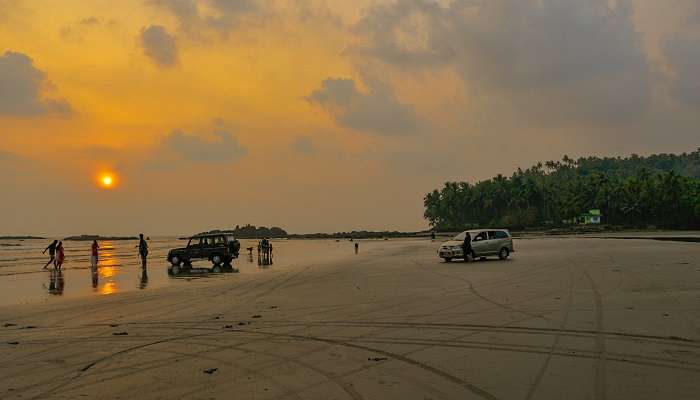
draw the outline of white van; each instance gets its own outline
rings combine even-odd
[[[463,248],[464,239],[468,233],[471,238],[472,253],[471,255],[472,259],[490,256],[497,256],[502,260],[507,259],[514,250],[512,238],[508,230],[502,229],[476,229],[462,232],[449,241],[442,244],[438,251],[438,256],[449,262],[453,259],[458,258],[464,259]]]

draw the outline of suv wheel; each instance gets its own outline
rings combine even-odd
[[[221,256],[222,255],[216,254],[214,255],[213,255],[211,260],[214,265],[217,266],[221,264],[223,260]]]
[[[222,271],[222,269],[220,265],[214,265],[212,269],[212,272],[217,273],[221,273]]]
[[[509,250],[505,247],[504,247],[500,250],[499,255],[499,259],[504,260],[508,258],[509,254]]]
[[[181,260],[179,256],[178,257],[177,255],[172,257],[171,262],[173,266],[179,266],[181,264]]]
[[[170,270],[171,274],[174,275],[178,275],[181,271],[181,269],[179,265],[173,265]]]

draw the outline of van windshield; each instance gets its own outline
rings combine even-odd
[[[464,241],[466,237],[466,233],[468,232],[462,232],[453,238],[454,241]]]

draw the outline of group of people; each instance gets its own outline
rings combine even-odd
[[[42,269],[47,269],[52,262],[55,270],[60,270],[65,260],[65,250],[62,241],[55,240],[43,250],[42,254],[44,254],[48,251],[50,259]],[[146,269],[148,252],[148,245],[142,233],[139,236],[138,252],[142,262],[142,267]],[[95,239],[91,246],[91,268],[96,269],[98,265],[99,255],[99,245]]]
[[[48,250],[50,259],[42,269],[47,269],[50,264],[53,263],[55,269],[61,269],[62,265],[65,260],[65,254],[63,245],[61,241],[55,240],[45,248],[42,254],[46,254]]]

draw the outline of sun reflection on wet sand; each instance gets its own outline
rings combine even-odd
[[[118,292],[117,287],[115,282],[105,282],[99,289],[99,293],[102,295],[107,295],[112,294]]]
[[[99,256],[98,269],[99,280],[103,282],[98,288],[98,292],[102,295],[107,295],[119,292],[119,288],[115,279],[119,273],[118,266],[122,265],[115,256],[113,243],[109,242],[104,242]]]

